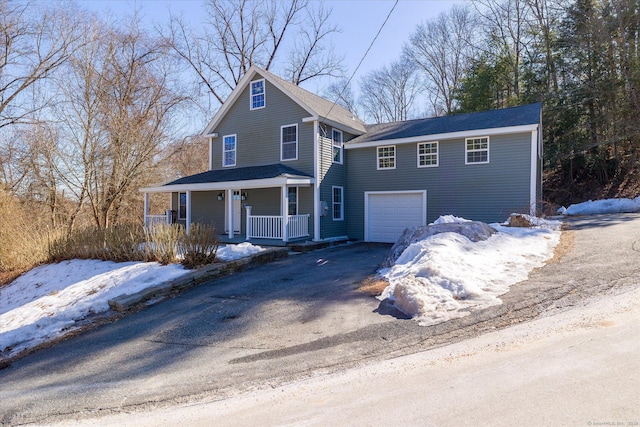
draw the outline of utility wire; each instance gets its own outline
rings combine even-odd
[[[367,56],[378,37],[398,4],[399,0],[395,0],[395,2],[393,6],[387,15],[384,21],[381,25],[377,33],[371,42],[358,64],[349,78],[340,92],[339,97],[340,98],[352,80],[358,70]],[[326,115],[327,118],[329,116],[333,108],[337,102],[336,98]]]

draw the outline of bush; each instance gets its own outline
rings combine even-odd
[[[193,268],[201,265],[205,265],[214,262],[218,247],[217,234],[214,227],[196,223],[191,225],[189,233],[184,235],[181,243],[183,256],[182,264],[188,268]]]
[[[146,241],[145,246],[145,260],[158,262],[165,265],[171,263],[177,262],[179,250],[178,245],[185,235],[184,228],[178,224],[157,224],[145,230]]]

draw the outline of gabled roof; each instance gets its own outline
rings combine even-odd
[[[309,113],[309,119],[317,119],[339,127],[343,127],[347,130],[357,135],[365,133],[365,123],[345,108],[308,91],[269,72],[256,66],[252,65],[245,75],[241,78],[236,87],[225,101],[212,120],[205,129],[204,135],[214,132],[216,127],[250,82],[256,79],[256,75],[263,77],[285,94]]]
[[[304,173],[290,167],[280,164],[272,164],[270,165],[256,166],[224,169],[220,170],[212,170],[197,174],[180,178],[174,181],[164,184],[166,186],[186,184],[212,183],[217,182],[243,181],[250,180],[274,178],[282,176],[293,177],[310,177],[311,175]]]
[[[380,141],[388,141],[435,135],[442,136],[446,134],[478,130],[515,127],[539,124],[541,119],[541,103],[535,103],[523,106],[481,112],[396,122],[372,125],[368,125],[366,133],[350,141],[344,145],[358,145]]]

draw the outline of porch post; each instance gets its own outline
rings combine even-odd
[[[186,191],[186,217],[185,226],[187,235],[190,232],[191,220],[192,215],[191,214],[192,196],[192,192],[190,191]]]
[[[229,239],[234,239],[234,227],[235,229],[234,220],[234,214],[233,209],[234,203],[233,199],[234,189],[227,189],[227,193],[226,197],[228,209],[228,235]]]
[[[281,187],[282,191],[282,197],[281,195],[282,205],[281,210],[283,219],[282,224],[282,240],[287,243],[288,239],[288,194],[287,187],[288,186],[284,185]]]
[[[245,205],[246,213],[246,240],[250,240],[251,232],[252,232],[251,227],[251,223],[250,219],[252,207],[249,205]]]
[[[147,221],[149,210],[149,193],[145,192],[144,195],[144,214],[143,223],[146,228],[148,226]]]

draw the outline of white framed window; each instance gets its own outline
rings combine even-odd
[[[344,218],[344,192],[343,187],[337,186],[332,186],[332,216],[334,221],[343,220]]]
[[[185,192],[180,192],[178,195],[178,219],[181,220],[185,220],[186,218],[186,203],[187,199],[186,194]]]
[[[437,167],[439,163],[438,142],[428,142],[424,143],[417,143],[417,168],[426,167]]]
[[[250,88],[250,110],[264,108],[266,99],[265,96],[265,80],[263,79],[251,81]]]
[[[489,163],[489,137],[479,137],[477,138],[467,138],[465,141],[465,164],[478,164]]]
[[[332,129],[332,136],[333,158],[333,162],[341,164],[343,163],[343,135],[342,131],[336,129]]]
[[[297,215],[298,213],[298,208],[297,210],[298,204],[298,188],[296,187],[288,187],[288,215]]]
[[[290,160],[296,160],[298,157],[298,146],[297,142],[298,138],[298,125],[296,124],[291,125],[281,126],[281,161]]]
[[[396,169],[395,145],[391,146],[383,146],[377,147],[377,170],[390,169]]]
[[[222,154],[223,162],[224,167],[236,166],[236,141],[237,137],[235,133],[232,135],[227,135],[223,136],[223,156]]]

